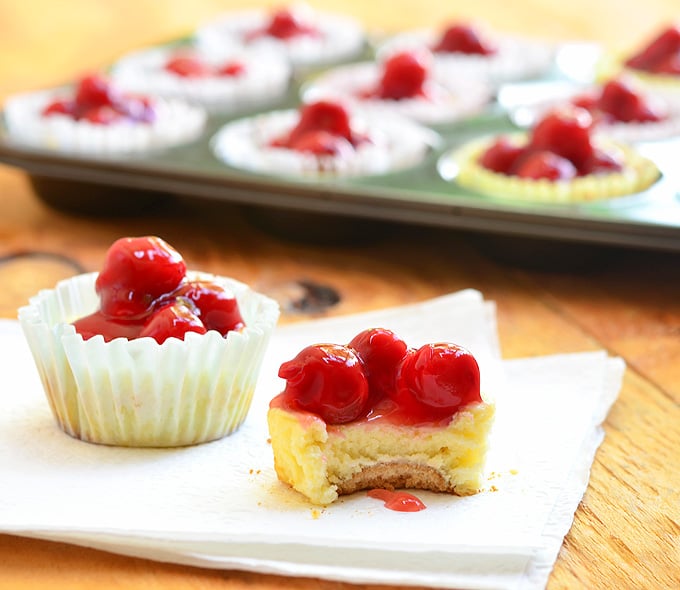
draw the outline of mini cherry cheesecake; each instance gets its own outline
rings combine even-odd
[[[268,10],[263,9],[241,12],[231,12],[200,27],[196,33],[196,41],[199,48],[209,55],[225,55],[240,47],[282,55],[296,68],[306,68],[324,66],[357,57],[364,50],[365,40],[363,29],[358,22],[348,16],[317,11],[309,7],[297,5]]]
[[[182,256],[161,238],[150,236],[118,239],[109,249],[101,271],[78,276],[58,283],[55,289],[42,291],[19,310],[19,319],[35,361],[56,423],[69,435],[90,442],[120,446],[169,447],[195,444],[220,438],[236,430],[247,416],[264,353],[279,315],[277,303],[233,279],[187,270]]]
[[[284,391],[270,401],[268,422],[276,472],[279,479],[303,494],[313,503],[323,505],[335,501],[339,496],[366,489],[413,488],[464,495],[474,494],[482,489],[489,432],[494,418],[495,405],[480,394],[480,376],[478,364],[470,352],[455,344],[439,342],[412,349],[392,331],[384,328],[372,328],[359,333],[347,345],[316,344],[305,347],[291,360],[281,365],[278,376],[285,380]]]
[[[386,40],[378,49],[378,56],[383,59],[392,54],[416,50],[427,50],[432,52],[437,70],[445,77],[461,77],[465,79],[481,79],[496,84],[533,78],[544,75],[553,65],[556,49],[554,45],[542,41],[501,34],[477,23],[462,21],[451,21],[438,28],[421,29],[400,33]]]
[[[506,135],[478,140],[465,145],[451,154],[458,169],[455,179],[461,186],[499,198],[549,202],[582,202],[634,194],[643,191],[653,185],[659,177],[659,171],[654,163],[640,155],[626,144],[613,142],[594,134],[593,118],[589,110],[573,105],[567,105],[553,109],[545,114],[528,133]]]
[[[225,114],[233,114],[272,106],[284,99],[290,86],[291,68],[287,60],[276,53],[264,55],[260,52],[244,49],[240,49],[218,56],[203,53],[196,46],[152,48],[128,54],[116,62],[113,68],[113,76],[120,86],[130,91],[156,94],[161,96],[177,98],[199,104],[210,112]]]
[[[213,139],[212,146],[217,157],[230,166],[260,173],[293,176],[332,177],[383,174],[417,164],[440,139],[435,133],[407,120],[393,117],[362,117],[338,101],[321,100],[301,105],[298,110],[276,111],[238,120],[224,126]]]
[[[127,92],[106,75],[92,74],[79,79],[73,87],[36,92],[10,97],[5,106],[5,119],[10,137],[13,141],[38,148],[93,156],[153,150],[192,141],[202,133],[206,117],[203,109],[178,100],[168,100],[148,94]]]
[[[439,124],[452,122],[475,115],[487,107],[492,98],[492,87],[478,79],[465,79],[458,76],[445,75],[437,69],[431,52],[422,48],[393,53],[383,61],[355,63],[334,68],[316,77],[304,91],[305,100],[311,100],[339,98],[372,114],[380,112],[404,116],[423,124]]]

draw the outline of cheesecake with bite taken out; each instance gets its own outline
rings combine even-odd
[[[340,496],[362,490],[408,488],[464,495],[474,494],[482,490],[488,438],[495,412],[495,404],[480,394],[480,376],[478,364],[470,352],[452,343],[431,343],[414,350],[391,331],[382,327],[362,331],[346,345],[330,344],[309,345],[280,367],[279,374],[286,382],[284,391],[271,400],[267,416],[276,472],[279,479],[307,497],[314,505],[330,504]]]

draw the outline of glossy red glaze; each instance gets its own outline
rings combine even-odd
[[[154,338],[160,345],[171,337],[183,339],[186,333],[193,332],[201,334],[205,334],[207,330],[201,320],[188,305],[179,302],[175,302],[162,307],[149,316],[148,320],[139,333],[139,337],[149,337]]]
[[[482,154],[479,160],[480,165],[496,173],[509,174],[518,158],[523,154],[524,148],[515,144],[505,137],[500,137]]]
[[[165,70],[179,76],[189,78],[199,78],[209,76],[212,72],[212,68],[195,56],[189,56],[177,55],[168,60],[164,66]]]
[[[416,351],[406,349],[406,344],[389,330],[377,328],[359,333],[349,345],[319,344],[306,347],[292,360],[281,365],[279,377],[286,379],[285,391],[271,401],[271,407],[284,407],[315,413],[330,425],[362,420],[375,422],[384,420],[394,424],[415,425],[422,424],[445,425],[462,406],[481,401],[479,369],[474,358],[468,351],[454,344],[442,343],[426,345]]]
[[[640,51],[626,60],[625,65],[631,68],[658,73],[663,73],[664,65],[674,60],[680,51],[680,26],[670,26],[662,31],[653,39]],[[678,73],[670,71],[669,73]]]
[[[127,95],[117,91],[106,77],[95,74],[82,78],[76,88],[73,100],[60,98],[48,103],[42,111],[42,116],[66,115],[77,121],[84,121],[99,125],[108,125],[124,120],[142,123],[150,123],[156,118],[151,98]]]
[[[398,100],[426,95],[424,87],[430,68],[430,57],[427,52],[407,51],[398,53],[388,58],[383,65],[383,72],[376,93],[380,98]]]
[[[553,110],[544,116],[533,128],[530,139],[530,149],[535,150],[545,150],[550,151],[571,161],[577,169],[581,170],[582,164],[593,154],[593,146],[591,140],[591,132],[593,125],[593,119],[588,111],[574,106],[565,106]]]
[[[432,49],[437,52],[452,53],[461,53],[470,55],[474,54],[487,56],[497,53],[497,48],[495,44],[489,40],[481,37],[478,31],[469,25],[457,24],[449,27],[445,30],[437,44]]]
[[[213,329],[225,337],[229,331],[242,329],[245,325],[236,298],[223,286],[207,281],[186,281],[186,265],[180,254],[162,239],[154,236],[135,238],[120,238],[109,248],[102,270],[95,281],[95,288],[100,298],[100,308],[95,312],[74,322],[77,331],[85,340],[101,334],[107,342],[119,337],[130,339],[150,336],[160,343],[171,337],[182,338],[189,331],[202,334]]]
[[[328,423],[337,424],[346,423],[356,419],[362,414],[368,397],[368,384],[359,359],[351,348],[334,344],[319,344],[304,348],[295,358],[281,365],[278,375],[287,381],[283,394],[286,402],[294,407],[317,414]]]
[[[363,331],[353,338],[348,345],[354,350],[361,360],[368,381],[371,400],[376,400],[390,395],[395,389],[396,376],[401,363],[407,352],[407,346],[405,342],[390,330],[382,328],[371,328]]]
[[[628,83],[621,79],[614,79],[607,82],[603,87],[597,104],[597,108],[607,114],[611,115],[615,120],[625,122],[643,122],[658,121],[663,118],[663,114],[657,109]]]
[[[161,238],[146,236],[119,239],[108,250],[103,267],[96,280],[95,287],[100,299],[102,312],[112,317],[124,317],[128,318],[143,315],[149,311],[154,301],[163,295],[175,290],[185,277],[186,265],[180,254]]]
[[[208,330],[216,330],[224,336],[230,331],[242,329],[245,325],[236,299],[231,292],[216,284],[203,281],[186,282],[169,295],[173,299],[186,299],[196,311],[200,320]]]
[[[426,505],[418,498],[414,495],[403,491],[393,491],[382,489],[374,489],[367,492],[369,497],[383,501],[386,508],[400,512],[417,512],[425,509]]]
[[[351,128],[349,112],[340,104],[326,99],[304,105],[300,108],[298,122],[288,134],[273,141],[272,146],[320,154],[338,153],[348,145],[352,148],[360,139],[355,138]],[[346,142],[331,140],[330,136]]]
[[[551,181],[559,181],[570,180],[577,176],[578,172],[575,166],[567,159],[547,150],[539,150],[530,152],[519,160],[513,170],[514,175],[522,178],[538,180],[539,179],[547,179]]]
[[[321,32],[315,27],[306,23],[294,12],[288,9],[284,8],[274,12],[265,27],[251,32],[246,35],[246,40],[254,40],[263,36],[267,36],[286,41],[301,36],[320,36]]]

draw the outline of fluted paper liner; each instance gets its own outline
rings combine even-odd
[[[53,415],[62,429],[70,435],[87,441],[112,445],[169,447],[195,444],[220,438],[236,430],[246,418],[265,351],[278,318],[278,303],[235,280],[194,272],[189,277],[216,281],[233,291],[238,301],[246,326],[242,331],[231,331],[224,337],[214,330],[202,335],[188,332],[183,341],[173,337],[160,344],[151,338],[129,340],[121,338],[106,343],[101,335],[85,340],[77,334],[71,322],[96,310],[99,303],[94,287],[96,272],[59,282],[55,289],[42,291],[19,311],[19,319],[40,375]]]

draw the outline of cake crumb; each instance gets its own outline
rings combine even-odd
[[[518,474],[518,470],[514,468],[513,468],[509,470],[509,473],[512,475],[516,475]]]
[[[311,509],[311,515],[314,520],[319,519],[321,514],[321,511],[318,509],[315,508]]]
[[[490,485],[489,491],[493,492],[497,492],[498,490],[497,486],[493,485],[491,487]]]
[[[267,444],[271,444],[271,438],[267,438],[266,440]]]

